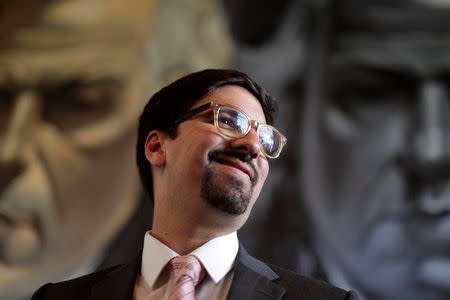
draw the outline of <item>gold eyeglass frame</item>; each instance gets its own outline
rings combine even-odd
[[[212,101],[187,111],[183,113],[175,120],[174,124],[177,125],[186,120],[208,109],[213,109],[214,119],[214,125],[219,132],[224,135],[228,137],[235,138],[241,138],[245,136],[249,133],[253,127],[257,133],[259,143],[262,145],[259,136],[259,128],[264,127],[268,127],[276,133],[280,138],[280,146],[275,155],[270,155],[265,152],[263,147],[261,147],[263,153],[266,157],[270,159],[274,159],[278,158],[283,148],[287,143],[287,138],[279,131],[274,127],[270,125],[261,123],[257,121],[252,119],[244,112],[237,108],[229,106],[221,105]],[[248,123],[248,128],[244,134],[240,135],[231,135],[218,125],[218,118],[219,110],[223,107],[229,109],[235,110],[243,115],[247,119]]]

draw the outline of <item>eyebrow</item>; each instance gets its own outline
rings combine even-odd
[[[404,69],[398,69],[384,66],[360,64],[350,64],[344,65],[344,64],[334,68],[330,67],[327,71],[325,77],[326,81],[333,85],[357,84],[362,82],[365,83],[387,81],[391,80],[396,81],[412,82],[418,79],[419,76]]]
[[[173,123],[176,125],[189,118],[203,111],[205,111],[211,107],[211,102],[204,104],[195,108],[189,110],[185,112],[184,112],[177,117]]]

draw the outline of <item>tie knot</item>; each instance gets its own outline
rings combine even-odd
[[[186,256],[179,256],[174,258],[170,261],[171,269],[175,277],[175,281],[177,284],[180,280],[184,280],[186,276],[190,278],[194,286],[198,284],[203,278],[205,274],[204,268],[196,257],[192,255]]]

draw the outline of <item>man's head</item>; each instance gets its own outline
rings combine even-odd
[[[152,97],[145,108],[140,120],[137,148],[137,161],[142,181],[150,196],[155,196],[155,208],[159,205],[157,197],[167,193],[167,189],[178,189],[176,193],[185,193],[186,203],[181,205],[187,205],[190,197],[203,198],[209,206],[231,215],[248,215],[247,206],[257,197],[268,172],[268,163],[260,142],[266,130],[272,129],[260,124],[258,131],[260,138],[254,129],[248,127],[247,117],[261,124],[273,124],[274,100],[255,82],[243,73],[232,70],[219,70],[211,69],[190,74],[163,88]],[[249,129],[248,134],[237,137],[227,136],[229,129],[223,129],[226,116],[232,116],[237,125]],[[165,169],[158,178],[169,178],[171,182],[158,181],[159,186],[155,186],[155,172],[159,172],[160,168]],[[227,172],[218,171],[219,165],[230,168]]]
[[[320,49],[322,66],[320,81],[312,82],[308,85],[303,136],[305,188],[305,202],[315,229],[315,243],[330,278],[340,284],[346,283],[360,291],[370,299],[447,299],[450,292],[449,278],[450,274],[450,92],[448,84],[450,69],[450,6],[444,1],[337,1],[329,21],[329,36],[322,36],[328,47]]]
[[[267,124],[273,124],[273,114],[275,111],[274,100],[265,90],[245,74],[234,70],[217,70],[211,69],[190,74],[177,80],[154,94],[145,107],[139,121],[138,140],[136,154],[137,163],[142,182],[150,197],[153,197],[153,188],[151,166],[148,162],[145,156],[145,142],[149,133],[153,130],[157,130],[166,131],[171,137],[176,138],[176,129],[175,122],[179,116],[186,112],[198,101],[214,90],[227,85],[234,85],[243,87],[256,97],[263,109]]]

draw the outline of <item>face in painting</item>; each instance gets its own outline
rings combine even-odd
[[[447,299],[450,291],[450,165],[450,97],[448,83],[450,60],[447,49],[437,44],[424,45],[419,41],[410,40],[402,47],[393,42],[378,43],[360,51],[359,57],[337,52],[330,56],[322,84],[321,101],[308,101],[306,111],[310,116],[305,124],[303,137],[306,203],[316,231],[316,244],[326,270],[337,277],[341,276],[370,299]]]
[[[15,299],[27,295],[44,283],[72,272],[104,246],[126,220],[135,207],[138,197],[138,180],[134,162],[134,128],[142,107],[143,92],[142,87],[136,77],[130,76],[129,65],[117,59],[112,67],[108,57],[115,57],[117,53],[91,50],[99,46],[86,38],[86,44],[80,44],[73,48],[66,46],[65,41],[41,34],[34,41],[33,28],[26,27],[21,30],[31,30],[25,39],[15,47],[0,47],[0,288],[0,298]],[[77,36],[76,27],[68,26],[75,36],[65,36],[69,39]],[[34,48],[34,42],[43,42]],[[49,40],[55,42],[48,44],[44,42]]]
[[[241,138],[231,138],[223,136],[214,126],[213,111],[209,109],[183,122],[178,126],[176,139],[168,142],[168,163],[177,167],[177,174],[172,177],[180,182],[171,181],[178,186],[188,194],[198,195],[190,199],[198,198],[202,200],[200,204],[189,202],[182,205],[191,209],[200,209],[206,203],[208,207],[241,218],[244,223],[257,198],[268,174],[269,168],[267,158],[263,155],[255,130],[251,130],[249,134]],[[218,104],[239,109],[258,122],[265,123],[264,113],[257,99],[245,89],[238,86],[229,85],[216,89],[191,107],[194,108],[206,103],[213,101]]]
[[[103,243],[92,229],[103,231],[107,236],[111,234],[116,222],[122,223],[123,214],[128,215],[136,203],[137,179],[133,165],[133,146],[134,136],[132,130],[141,105],[134,86],[130,83],[108,78],[87,82],[63,82],[51,83],[47,86],[30,86],[23,90],[10,89],[10,83],[0,86],[1,102],[0,106],[1,134],[1,165],[2,173],[0,185],[1,198],[0,207],[0,272],[3,282],[12,282],[23,277],[23,268],[31,266],[27,279],[36,278],[33,270],[45,270],[56,273],[75,267],[62,264],[61,269],[45,268],[45,264],[53,264],[78,248],[77,261]],[[85,247],[79,244],[80,239],[86,242]]]

